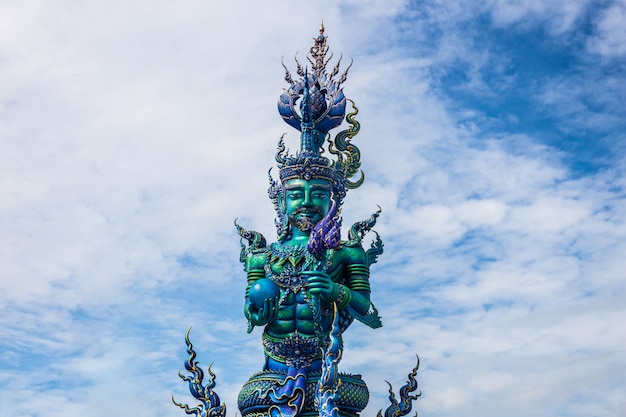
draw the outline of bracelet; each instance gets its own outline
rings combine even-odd
[[[346,307],[350,302],[352,299],[352,294],[350,290],[350,289],[343,285],[340,285],[340,288],[339,295],[336,300],[337,305],[338,309],[342,309]]]
[[[339,284],[337,284],[333,286],[332,291],[329,297],[328,296],[329,301],[333,302],[336,301],[340,294],[341,289],[341,285]]]

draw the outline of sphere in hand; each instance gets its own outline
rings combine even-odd
[[[277,284],[270,280],[266,278],[262,278],[253,283],[250,288],[248,298],[252,305],[257,309],[262,307],[264,303],[265,299],[272,298],[278,299],[280,295],[280,290]]]

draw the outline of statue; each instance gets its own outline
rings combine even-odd
[[[279,170],[279,181],[269,175],[270,186],[268,192],[276,210],[277,241],[268,246],[264,236],[235,224],[242,241],[240,258],[247,276],[244,309],[249,334],[256,327],[262,327],[264,358],[262,369],[250,377],[239,394],[238,404],[242,417],[287,417],[325,415],[355,417],[366,407],[369,397],[367,387],[359,375],[339,374],[337,368],[342,352],[342,333],[356,320],[374,329],[383,325],[370,297],[370,267],[383,251],[382,241],[376,232],[372,245],[366,251],[361,244],[365,234],[373,228],[380,213],[380,208],[367,219],[353,224],[345,241],[341,239],[341,207],[348,190],[358,188],[364,181],[363,173],[353,181],[361,166],[359,149],[350,141],[359,131],[360,125],[354,118],[358,111],[353,102],[345,98],[342,87],[350,66],[338,77],[341,58],[330,72],[326,67],[333,56],[327,57],[328,49],[323,24],[307,56],[311,68],[304,68],[296,59],[298,80],[294,80],[285,65],[285,79],[289,84],[280,97],[277,109],[285,122],[300,131],[300,149],[290,156],[281,136],[276,157]],[[202,371],[196,367],[195,356],[187,335],[186,339],[190,358],[184,367],[196,377],[181,377],[190,383],[190,390],[203,404],[204,415],[224,416],[225,410],[213,392],[214,376],[209,369],[211,378],[209,387],[202,386]],[[408,394],[416,389],[415,374],[417,366],[409,376],[410,386],[402,396],[401,408],[390,390],[392,405],[385,414],[400,416],[410,412],[412,396]],[[328,131],[343,124],[344,117],[349,126],[332,138]],[[352,112],[346,115],[347,100],[351,102]],[[189,414],[195,411],[177,403]],[[322,155],[327,151],[334,158],[330,159]]]

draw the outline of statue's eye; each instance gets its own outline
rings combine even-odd
[[[329,193],[325,190],[316,190],[311,193],[316,197],[321,198],[325,198],[329,197]]]

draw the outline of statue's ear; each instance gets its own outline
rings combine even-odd
[[[286,204],[283,191],[282,192],[278,194],[277,199],[278,207],[281,212],[285,213],[286,211]]]

